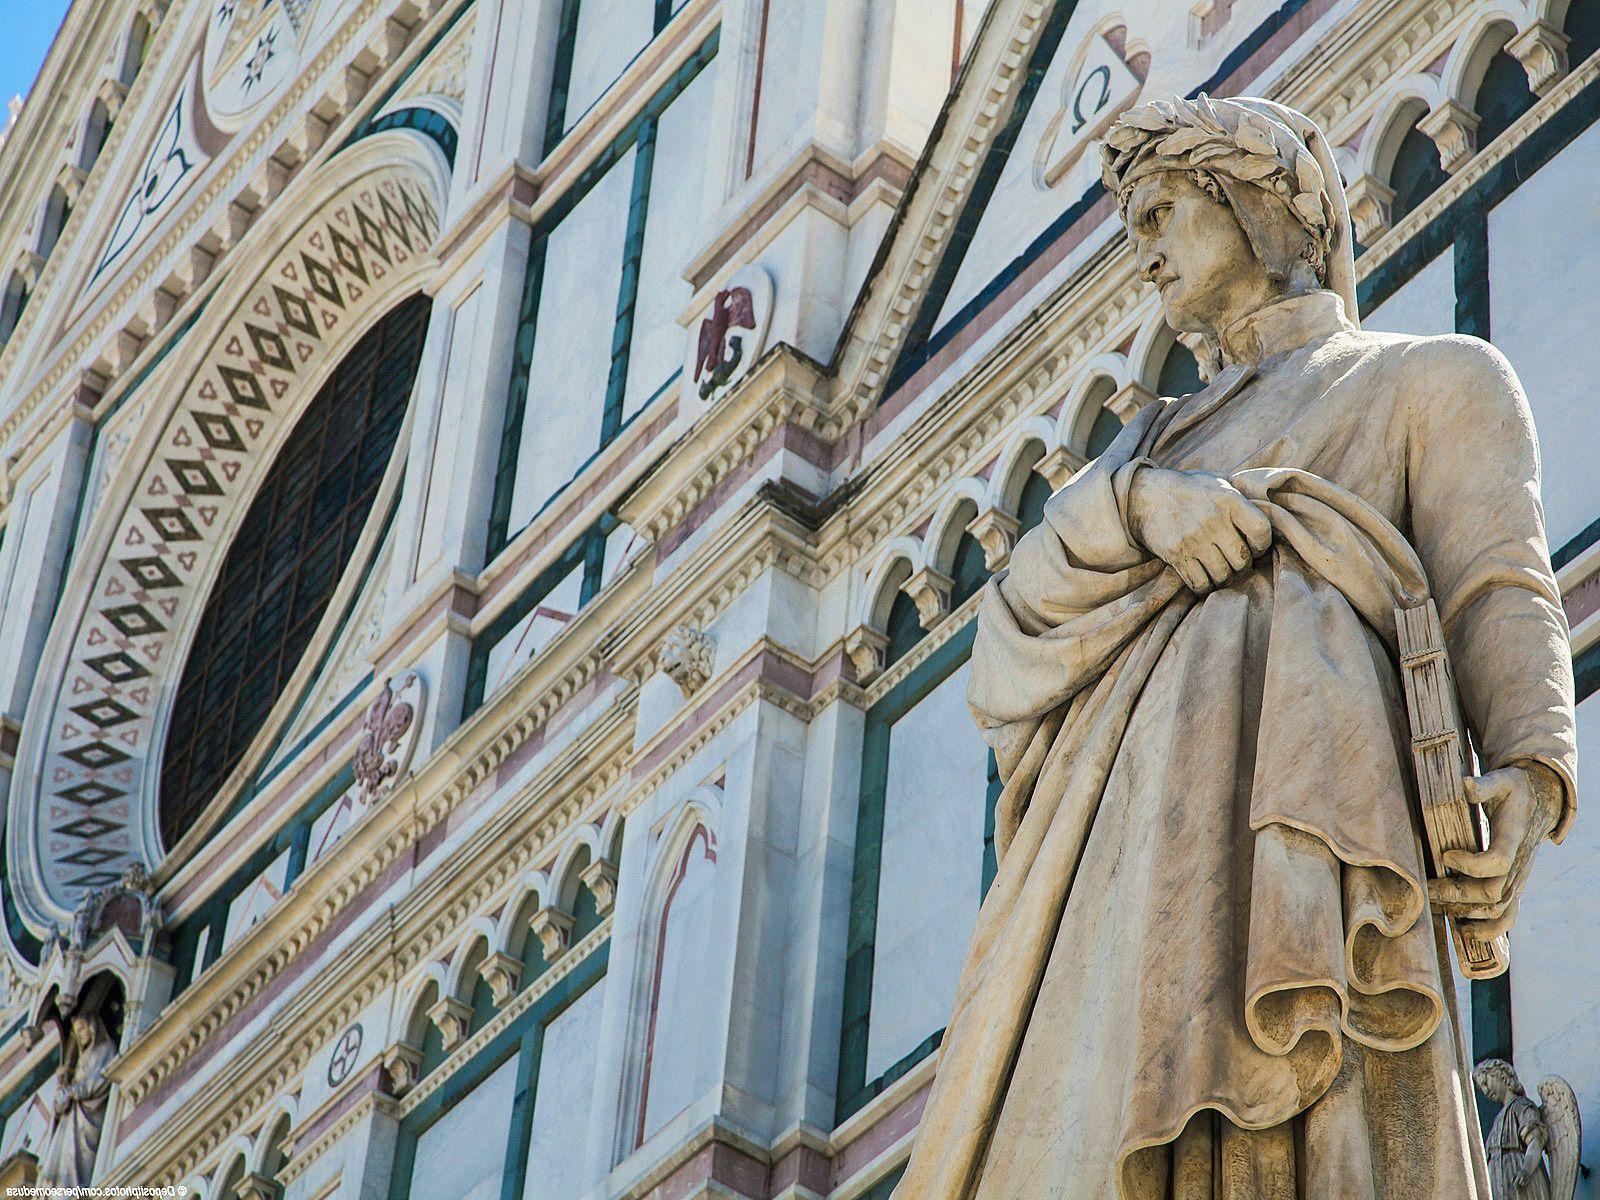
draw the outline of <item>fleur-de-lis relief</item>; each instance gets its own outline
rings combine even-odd
[[[399,772],[401,764],[394,756],[399,752],[402,740],[411,727],[416,715],[413,704],[396,700],[397,692],[405,692],[416,680],[416,675],[407,675],[396,690],[387,679],[380,693],[369,708],[353,762],[355,777],[365,799],[371,799]]]

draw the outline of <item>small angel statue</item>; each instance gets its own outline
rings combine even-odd
[[[1512,1064],[1501,1059],[1485,1059],[1473,1070],[1473,1081],[1486,1098],[1503,1105],[1491,1126],[1486,1145],[1493,1200],[1572,1200],[1575,1193],[1581,1142],[1580,1116],[1574,1091],[1566,1081],[1554,1075],[1544,1080],[1538,1089],[1543,1105],[1528,1098]]]

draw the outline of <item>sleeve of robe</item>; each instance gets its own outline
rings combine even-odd
[[[1156,576],[1163,567],[1130,538],[1123,518],[1131,478],[1143,460],[1135,458],[1139,443],[1162,407],[1153,403],[1137,413],[1103,454],[1082,469],[1047,501],[1042,521],[1019,539],[1007,567],[986,584],[969,680],[969,704],[986,741],[995,750],[1002,779],[1007,779],[1039,728],[1041,717],[1064,703],[1077,687],[1097,676],[1109,654],[1120,642],[1113,629],[1104,638],[1061,630],[1074,618],[1104,610],[1107,615],[1099,632],[1106,634],[1119,615],[1106,604]]]
[[[1530,407],[1509,363],[1493,346],[1472,337],[1449,336],[1421,340],[1407,350],[1406,457],[1413,541],[1426,569],[1440,614],[1467,723],[1474,734],[1485,772],[1528,759],[1545,764],[1562,780],[1564,811],[1553,836],[1558,842],[1570,827],[1577,804],[1573,677],[1565,615],[1550,562],[1539,492],[1539,455]]]

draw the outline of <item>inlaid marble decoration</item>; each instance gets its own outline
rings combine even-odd
[[[294,235],[258,279],[189,381],[144,462],[132,495],[123,504],[109,548],[97,564],[56,697],[40,772],[34,836],[47,892],[67,908],[84,891],[114,881],[128,862],[147,854],[164,719],[160,706],[175,690],[211,579],[254,487],[299,410],[350,337],[406,291],[439,227],[434,199],[408,163],[378,167],[341,191]]]

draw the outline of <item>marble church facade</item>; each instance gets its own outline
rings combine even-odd
[[[1147,398],[1194,390],[1197,367],[1138,280],[1091,143],[1130,104],[1175,93],[1266,94],[1313,115],[1336,145],[1352,198],[1364,323],[1381,330],[1490,336],[1519,372],[1540,428],[1545,510],[1577,668],[1583,803],[1600,730],[1600,426],[1592,414],[1600,360],[1600,0],[555,0],[79,0],[0,150],[0,741],[5,935],[0,964],[0,1184],[31,1182],[50,1141],[64,1058],[57,1022],[93,995],[117,1046],[94,1183],[184,1186],[205,1200],[706,1198],[885,1200],[904,1166],[993,856],[994,766],[964,708],[978,591],[1059,485]],[[1600,828],[1583,807],[1570,837],[1539,855],[1504,978],[1461,988],[1474,1055],[1513,1058],[1526,1082],[1561,1073],[1593,1116],[1584,1161],[1600,1166]]]

